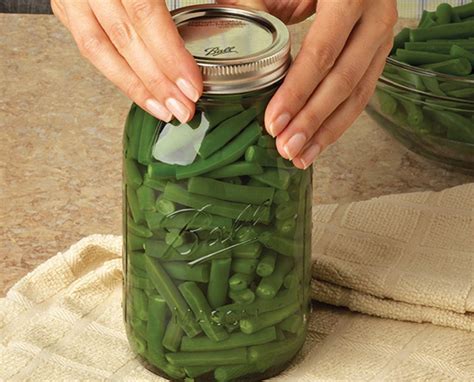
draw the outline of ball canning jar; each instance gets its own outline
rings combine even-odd
[[[194,55],[203,75],[204,93],[197,103],[195,117],[186,124],[159,121],[138,106],[132,105],[126,122],[124,138],[124,201],[123,224],[124,250],[124,314],[129,342],[143,364],[152,371],[173,380],[194,379],[198,381],[256,381],[278,374],[299,351],[305,340],[310,302],[309,298],[312,194],[311,169],[300,170],[278,155],[274,140],[263,128],[264,109],[287,71],[290,60],[288,30],[279,20],[265,13],[232,7],[205,5],[182,8],[172,14],[188,50]]]

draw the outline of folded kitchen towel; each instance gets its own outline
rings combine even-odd
[[[121,300],[122,283],[121,262],[121,238],[117,236],[93,235],[82,240],[63,253],[59,253],[26,276],[10,289],[5,298],[0,299],[0,381],[67,381],[74,380],[165,381],[141,366],[128,347],[122,319]],[[474,332],[424,323],[417,323],[374,317],[315,302],[311,316],[308,338],[303,350],[286,371],[272,380],[277,381],[299,381],[303,382],[345,380],[357,381],[408,380],[474,380]],[[314,296],[322,300],[333,296],[335,303],[380,316],[391,316],[405,320],[430,321],[407,313],[397,315],[389,312],[404,311],[406,305],[424,306],[417,302],[407,302],[400,298],[394,307],[387,305],[388,286],[399,285],[393,281],[378,292],[368,274],[356,281],[353,267],[348,279],[344,274],[348,268],[341,267],[340,274],[324,257],[338,252],[342,264],[350,262],[342,255],[345,243],[346,231],[361,231],[375,240],[377,224],[372,221],[380,219],[378,235],[393,238],[406,223],[393,227],[385,221],[377,206],[383,199],[338,207],[315,207],[315,252],[316,258],[314,287],[319,283],[324,292],[313,291]],[[442,208],[447,220],[452,216],[458,202],[461,210],[467,211],[469,193],[472,209],[472,186],[465,186],[444,192],[444,198],[430,193],[399,197],[394,204],[421,208],[420,217],[433,206],[426,201],[444,200]],[[376,272],[380,272],[382,260],[389,257],[385,251],[372,250],[371,262]],[[459,245],[463,230],[451,232],[449,247]],[[324,232],[335,229],[342,240],[333,243]],[[469,313],[431,306],[432,309],[468,317]],[[470,263],[458,265],[460,274],[473,266],[472,259]],[[397,265],[406,263],[399,260],[388,273],[392,278],[398,271]],[[353,248],[362,248],[363,244],[353,240],[352,253],[360,253]],[[434,298],[420,287],[428,301],[443,300]],[[326,271],[317,272],[318,264],[326,264]],[[406,214],[392,212],[393,220]],[[390,253],[393,241],[384,246]],[[365,263],[358,256],[352,263]],[[419,295],[409,301],[424,301]],[[372,259],[382,253],[379,263]],[[425,200],[424,209],[419,206],[421,199]],[[362,213],[367,205],[370,214]],[[442,241],[440,232],[435,242]],[[416,234],[420,229],[409,229]],[[451,262],[459,261],[452,255]],[[333,223],[340,228],[330,228]],[[412,295],[407,292],[396,295]]]
[[[313,210],[313,266],[312,297],[318,301],[347,307],[351,310],[383,317],[418,322],[425,322],[467,330],[474,331],[474,184],[468,184],[437,192],[421,192],[380,197],[372,200],[341,205],[316,206]]]

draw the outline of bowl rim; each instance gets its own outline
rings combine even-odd
[[[417,67],[398,61],[391,57],[386,57],[386,65],[389,64],[413,74],[438,79],[447,80],[474,86],[474,77],[470,78],[439,73]],[[474,105],[474,100],[469,100],[465,98],[457,98],[455,97],[438,95],[433,93],[427,92],[401,84],[395,81],[385,77],[383,73],[378,79],[382,82],[395,87],[431,98],[455,102],[461,104]]]

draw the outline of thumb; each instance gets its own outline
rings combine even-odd
[[[246,7],[258,10],[267,11],[268,11],[268,9],[266,5],[264,0],[217,0],[218,5],[219,4],[226,5],[233,5]]]

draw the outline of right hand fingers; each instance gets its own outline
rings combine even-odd
[[[91,7],[87,0],[61,1],[57,0],[52,4],[56,14],[71,31],[83,55],[87,58],[110,80],[139,105],[160,119],[167,121],[171,119],[172,114],[166,104],[167,100],[171,99],[175,100],[173,114],[183,122],[188,121],[194,111],[194,104],[171,82],[163,71],[152,58],[129,22],[124,9],[116,6],[121,4],[117,0],[106,2],[108,10],[105,10],[99,6]],[[107,22],[103,17],[108,17]],[[121,48],[121,52],[117,45]]]

